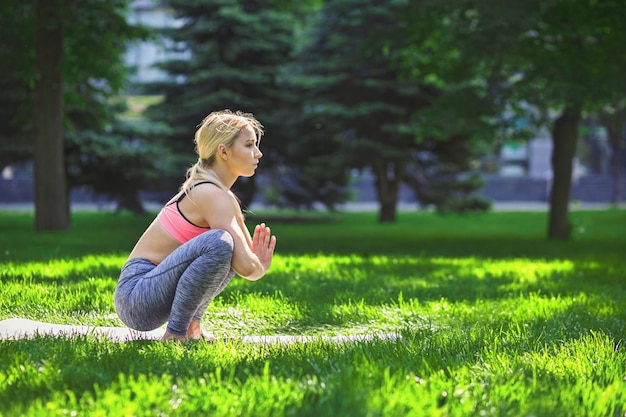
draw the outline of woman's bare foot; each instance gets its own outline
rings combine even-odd
[[[186,335],[183,336],[179,335],[175,335],[166,330],[164,334],[161,339],[162,342],[167,342],[171,341],[174,342],[183,342],[189,340],[189,337]]]
[[[210,334],[207,335],[203,332],[199,322],[194,320],[193,319],[189,326],[187,333],[187,338],[195,340],[203,340],[209,342],[215,341],[214,335]]]
[[[193,320],[190,324],[186,335],[175,335],[166,330],[165,334],[162,336],[161,341],[168,341],[181,342],[193,340],[203,340],[209,342],[216,340],[212,334],[206,335],[202,330],[199,322]]]

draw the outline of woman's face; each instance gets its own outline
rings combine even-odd
[[[254,175],[260,159],[263,155],[259,149],[256,136],[254,130],[249,126],[241,130],[241,131],[231,146],[225,149],[228,156],[226,163],[232,175],[248,177]]]

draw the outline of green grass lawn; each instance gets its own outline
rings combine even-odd
[[[154,341],[114,342],[94,336],[81,336],[71,339],[44,337],[15,341],[0,341],[0,416],[329,416],[625,416],[626,404],[626,210],[571,212],[574,231],[571,241],[546,240],[547,213],[490,213],[440,216],[430,213],[401,213],[396,224],[378,224],[374,213],[344,213],[288,219],[275,213],[258,213],[250,220],[267,222],[279,239],[271,272],[256,283],[237,278],[212,304],[202,324],[217,335],[230,337],[229,342],[169,344]],[[65,233],[34,233],[32,213],[0,213],[0,319],[19,317],[56,323],[119,326],[111,301],[119,270],[135,241],[153,217],[106,213],[74,213],[72,230]],[[245,343],[238,337],[249,335],[320,336],[315,341],[285,345]],[[333,343],[322,337],[340,335],[368,335],[398,332],[402,339]]]

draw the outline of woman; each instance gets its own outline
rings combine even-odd
[[[178,193],[162,209],[137,242],[122,270],[114,295],[115,308],[121,320],[131,328],[143,331],[155,329],[168,322],[162,340],[208,339],[202,333],[200,321],[209,304],[227,285],[235,274],[250,280],[260,279],[269,269],[277,240],[265,224],[256,225],[252,237],[246,227],[239,202],[230,189],[239,176],[250,177],[254,174],[262,154],[258,146],[264,127],[250,114],[225,110],[209,114],[199,126],[194,137],[199,161],[187,171],[187,176]]]

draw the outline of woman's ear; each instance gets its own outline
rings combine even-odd
[[[219,144],[218,146],[217,153],[219,156],[219,157],[225,161],[228,159],[227,147],[223,144]]]

